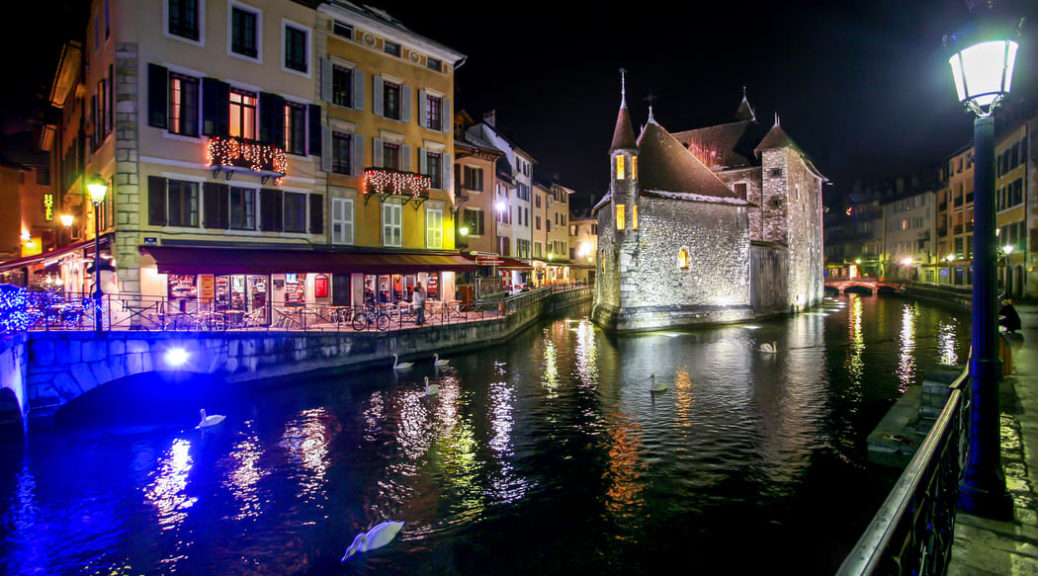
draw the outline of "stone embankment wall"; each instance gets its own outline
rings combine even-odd
[[[21,402],[22,410],[53,411],[75,398],[107,382],[134,375],[170,369],[165,358],[169,349],[180,348],[187,352],[188,361],[178,370],[218,376],[230,382],[251,382],[278,379],[319,371],[330,371],[392,364],[394,352],[403,361],[419,360],[505,342],[546,315],[591,300],[590,287],[562,292],[536,291],[506,300],[502,304],[508,314],[477,321],[443,325],[432,325],[391,332],[315,332],[293,331],[161,332],[134,331],[94,332],[33,332],[22,336],[28,342],[13,348],[28,349],[27,380],[28,404]]]
[[[972,309],[972,293],[970,289],[939,287],[930,285],[913,283],[905,286],[904,295],[907,297],[967,311]]]
[[[21,426],[21,415],[27,407],[27,375],[28,363],[26,343],[28,339],[28,334],[23,333],[0,337],[0,404],[0,438],[6,439],[14,437],[16,432],[20,438]]]

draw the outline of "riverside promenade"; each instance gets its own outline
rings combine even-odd
[[[959,511],[956,516],[952,559],[947,573],[952,576],[1023,575],[1038,575],[1038,304],[1016,305],[1022,321],[1022,329],[1012,340],[1012,357],[1013,373],[1002,380],[1000,400],[1002,447],[1002,463],[1006,478],[1007,489],[1013,500],[1013,518],[1001,521],[982,518]]]

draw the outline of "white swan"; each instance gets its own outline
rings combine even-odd
[[[359,533],[347,550],[340,562],[344,562],[359,552],[366,552],[384,546],[393,540],[404,524],[403,522],[385,521],[374,527],[366,533]]]
[[[425,391],[426,395],[434,395],[438,394],[440,386],[437,384],[431,384],[428,377],[426,375],[425,380]]]
[[[227,417],[224,415],[211,415],[207,416],[205,409],[200,409],[201,419],[200,423],[196,427],[196,429],[201,428],[214,426],[219,424]]]
[[[759,351],[765,353],[777,353],[777,341],[773,341],[772,343],[764,343],[760,345]]]
[[[394,370],[404,370],[412,368],[414,362],[398,362],[398,354],[394,353],[393,355],[394,359],[394,363],[393,366]]]
[[[448,365],[450,360],[446,359],[440,360],[438,356],[438,353],[434,353],[434,365],[438,367],[443,367]]]
[[[665,382],[661,382],[657,383],[655,379],[655,375],[653,373],[650,377],[650,393],[656,393],[663,392],[667,390],[668,386]]]

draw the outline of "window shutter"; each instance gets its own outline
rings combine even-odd
[[[363,176],[365,167],[364,164],[364,138],[354,133],[351,138],[353,175],[356,176]]]
[[[264,144],[283,147],[285,139],[285,101],[282,96],[261,91],[259,100],[260,112],[259,141]]]
[[[373,76],[372,85],[373,83],[373,113],[377,116],[384,117],[383,85],[383,79],[379,76]]]
[[[442,157],[441,168],[442,166],[442,172],[441,185],[443,190],[451,191],[453,189],[452,182],[452,169],[453,165],[451,159],[451,155],[444,153]]]
[[[323,209],[324,205],[323,200],[323,195],[319,194],[310,194],[309,197],[310,234],[323,234],[323,226],[324,222]]]
[[[229,186],[221,183],[206,183],[203,188],[204,200],[204,218],[203,227],[208,228],[225,229],[229,228]]]
[[[324,172],[332,172],[332,153],[333,149],[332,142],[332,132],[330,127],[326,126],[322,126],[321,130],[322,148],[330,153],[321,155],[321,167]]]
[[[228,137],[229,133],[229,100],[230,84],[205,76],[202,80],[203,102],[203,135],[210,136]]]
[[[324,58],[320,59],[321,73],[321,97],[323,101],[330,102],[333,100],[333,64],[329,59]]]
[[[411,120],[411,107],[412,91],[410,87],[402,84],[400,88],[402,97],[401,108],[401,113],[400,120],[408,124]]]
[[[332,225],[330,242],[334,244],[342,244],[344,232],[343,215],[345,207],[344,199],[340,198],[331,198],[331,223]]]
[[[261,230],[278,232],[282,230],[282,218],[283,208],[282,191],[275,189],[263,189],[260,191],[261,201]]]
[[[324,154],[331,154],[331,149],[324,150],[322,147],[322,139],[323,141],[321,118],[321,105],[311,104],[308,107],[309,139],[309,154],[320,156]]]
[[[450,131],[453,124],[453,118],[450,99],[443,97],[441,105],[441,132],[447,133]]]
[[[168,71],[165,67],[149,63],[148,68],[148,126],[167,128]]]
[[[148,176],[148,221],[149,225],[160,226],[166,226],[166,179],[158,176]]]
[[[363,110],[365,103],[365,73],[358,68],[354,68],[352,76],[353,76],[353,108],[359,110]]]
[[[373,166],[377,168],[383,168],[383,140],[376,138],[373,141]]]
[[[418,103],[419,113],[418,122],[421,127],[428,128],[427,121],[427,103],[426,92],[423,90],[419,90],[418,95]]]
[[[419,148],[419,173],[425,175],[427,174],[428,168],[428,160],[426,150],[423,148]]]
[[[411,171],[411,148],[409,145],[405,145],[401,144],[400,147],[400,170],[406,172]]]

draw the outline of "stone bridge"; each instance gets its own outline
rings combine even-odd
[[[831,278],[827,277],[824,282],[826,291],[834,291],[840,294],[846,294],[849,288],[851,292],[858,291],[866,291],[870,294],[875,294],[881,292],[901,292],[905,287],[901,284],[881,281],[874,277],[857,277],[853,278],[839,277]]]
[[[111,331],[96,333],[89,331],[36,331],[0,337],[0,423],[22,426],[24,416],[44,422],[70,401],[106,383],[141,374],[177,370],[189,373],[214,375],[227,382],[256,382],[315,372],[390,365],[394,352],[404,361],[432,359],[433,354],[459,352],[504,342],[549,313],[590,300],[590,288],[525,297],[520,306],[510,306],[509,314],[470,322],[426,326],[389,332],[223,331],[211,332]],[[171,351],[180,351],[183,364],[177,365]]]

